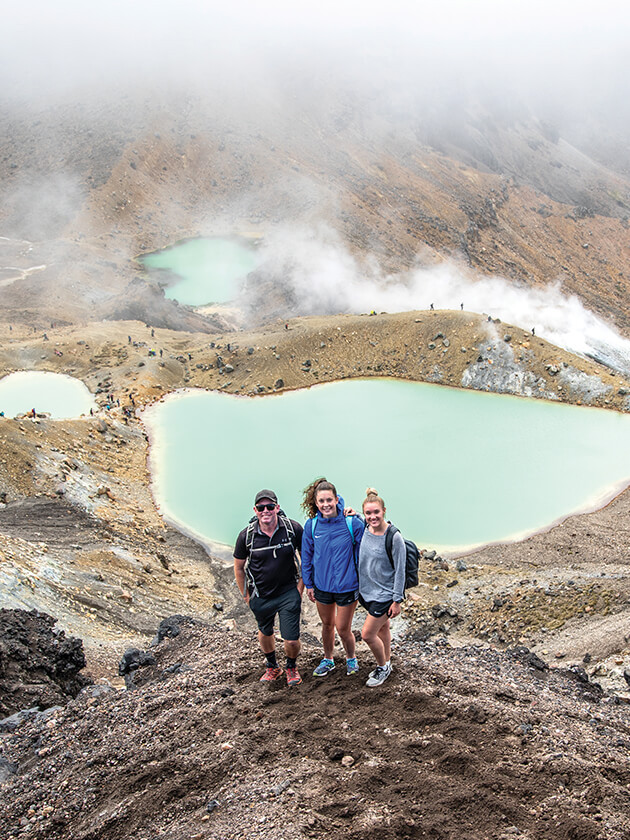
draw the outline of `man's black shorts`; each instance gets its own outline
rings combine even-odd
[[[380,618],[387,614],[394,600],[385,601],[387,602],[366,601],[359,595],[359,600],[361,604],[368,612],[371,616]]]
[[[328,605],[335,603],[339,606],[347,606],[356,602],[359,596],[358,590],[349,592],[339,593],[333,593],[321,590],[314,586],[314,596],[317,602]]]
[[[277,596],[269,598],[263,598],[252,595],[249,600],[249,605],[256,619],[260,632],[266,636],[272,636],[274,632],[274,625],[275,615],[279,616],[280,633],[283,640],[294,641],[300,639],[300,629],[301,597],[296,587],[292,588]]]

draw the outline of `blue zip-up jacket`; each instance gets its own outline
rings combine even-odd
[[[337,516],[326,519],[320,515],[304,524],[301,555],[303,580],[306,588],[316,587],[324,592],[343,593],[358,590],[357,564],[355,559],[365,526],[363,520],[357,516],[352,517],[353,533],[352,537],[343,513],[344,503],[341,497],[337,505]],[[313,538],[313,525],[315,529],[315,537]]]

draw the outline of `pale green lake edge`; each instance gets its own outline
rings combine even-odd
[[[166,520],[224,557],[252,513],[252,497],[262,486],[274,488],[286,513],[301,522],[305,519],[299,507],[302,489],[315,477],[325,475],[334,482],[347,503],[359,510],[366,486],[375,486],[385,499],[391,520],[422,547],[435,548],[446,554],[463,554],[485,544],[515,541],[552,526],[568,516],[600,508],[630,484],[630,416],[615,412],[391,379],[362,379],[315,385],[308,389],[258,397],[235,396],[197,389],[175,392],[144,411],[142,417],[149,435],[151,483],[156,504]]]

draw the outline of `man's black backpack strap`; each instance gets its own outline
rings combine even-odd
[[[291,521],[286,515],[282,509],[278,514],[279,523],[284,527],[288,538],[288,542],[279,544],[274,546],[275,551],[288,545],[292,546],[294,553],[294,557],[296,580],[301,576],[301,569],[298,552],[295,542],[295,530]],[[247,556],[245,567],[246,578],[250,579],[255,588],[253,578],[249,573],[249,564],[253,547],[254,537],[258,523],[258,518],[254,515],[249,521],[245,537],[245,541]]]
[[[293,525],[290,519],[280,511],[278,515],[278,519],[285,528],[290,541],[294,544],[295,532]]]
[[[245,538],[245,543],[248,556],[250,555],[252,547],[255,530],[257,522],[257,517],[254,516],[249,522],[247,528]]]
[[[248,555],[250,554],[252,549],[254,536],[256,530],[258,519],[256,515],[253,515],[250,519],[247,528],[245,539],[245,543]],[[295,548],[294,540],[295,536],[295,531],[291,521],[281,508],[278,513],[278,518],[280,522],[285,528],[289,539]]]
[[[301,576],[301,563],[297,548],[295,544],[295,530],[292,522],[281,510],[278,516],[279,520],[285,527],[289,541],[293,548],[294,554],[295,575],[297,580],[299,580]]]

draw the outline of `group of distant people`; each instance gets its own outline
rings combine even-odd
[[[314,677],[323,678],[336,668],[334,656],[335,632],[339,635],[345,654],[345,667],[348,677],[359,673],[355,637],[351,627],[358,602],[368,611],[360,633],[375,657],[376,666],[369,674],[366,685],[373,688],[380,685],[392,674],[390,619],[399,615],[404,594],[406,551],[404,539],[395,528],[391,544],[391,560],[386,539],[388,528],[385,503],[374,488],[368,488],[362,507],[363,518],[350,508],[346,508],[334,485],[325,478],[319,478],[304,490],[302,506],[308,518],[304,526],[284,515],[274,491],[261,489],[254,498],[254,516],[238,536],[234,551],[234,570],[236,582],[258,625],[258,639],[266,660],[265,670],[260,679],[263,683],[275,682],[285,673],[288,686],[297,686],[303,681],[296,664],[300,649],[300,622],[303,591],[315,603],[322,625],[323,657],[313,672]],[[284,644],[286,668],[280,666],[277,659],[274,630],[276,616]]]

